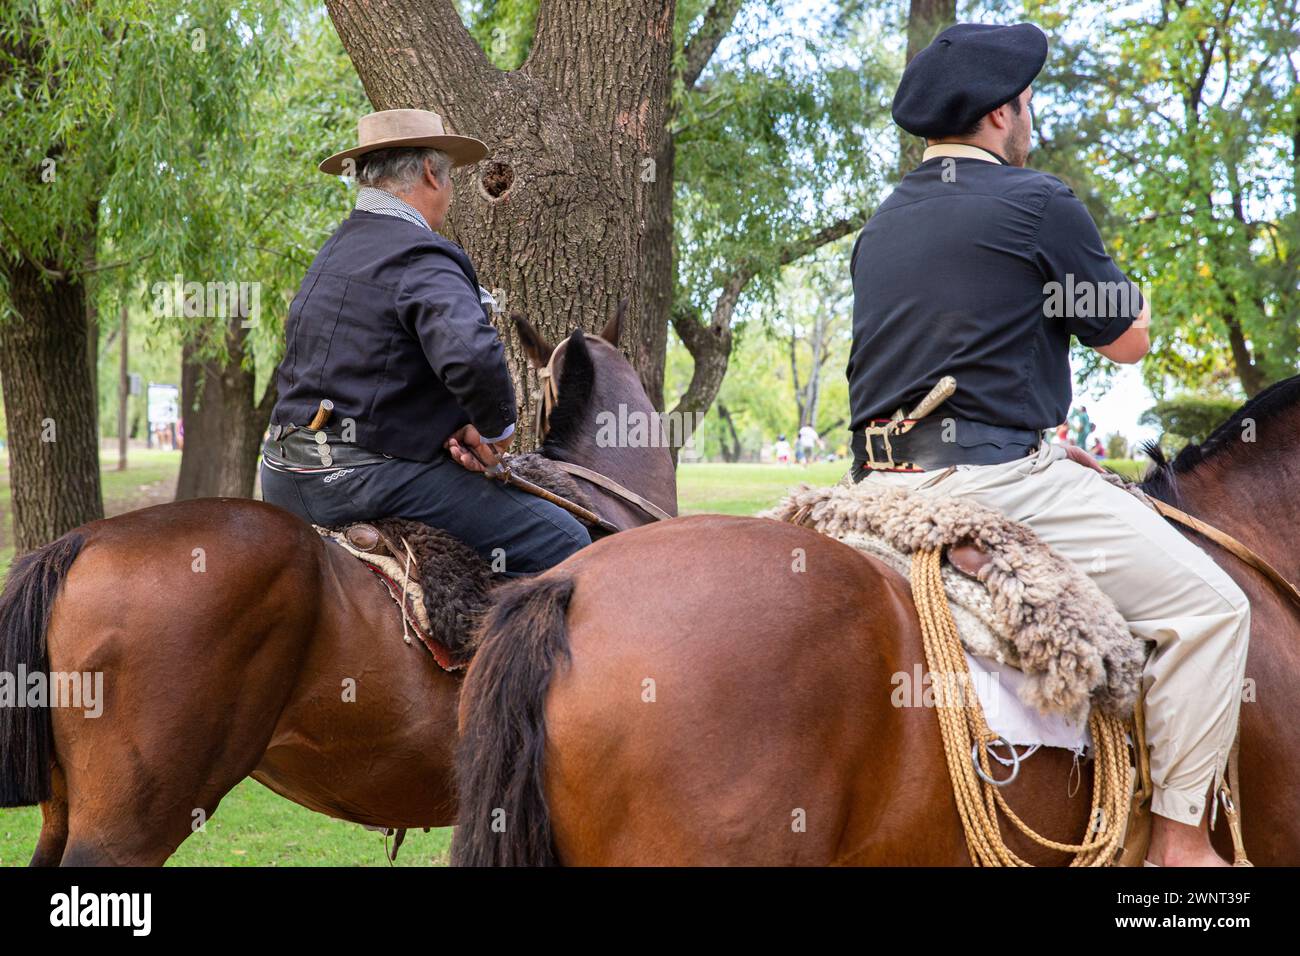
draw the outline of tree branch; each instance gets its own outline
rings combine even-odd
[[[685,43],[683,54],[683,64],[680,76],[686,90],[693,89],[721,42],[730,31],[744,0],[715,0],[704,15],[701,24]]]
[[[725,281],[712,310],[710,321],[706,324],[696,311],[678,307],[672,311],[672,325],[694,361],[691,381],[672,412],[672,417],[683,422],[682,439],[688,438],[697,414],[708,410],[717,396],[727,369],[733,341],[731,321],[743,290],[760,271],[760,264],[751,262],[738,266]],[[770,267],[783,267],[862,226],[867,218],[867,212],[862,210],[827,225],[808,235],[784,244]]]

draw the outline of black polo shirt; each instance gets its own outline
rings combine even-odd
[[[1042,430],[1065,421],[1073,394],[1068,350],[1071,334],[1090,347],[1109,345],[1126,331],[1141,310],[1141,298],[1111,259],[1086,208],[1060,179],[1042,172],[974,158],[933,157],[908,174],[868,222],[853,248],[851,267],[854,292],[853,341],[848,369],[852,430],[858,430],[876,418],[889,418],[897,408],[912,409],[945,374],[955,376],[957,393],[935,413],[1006,427]]]

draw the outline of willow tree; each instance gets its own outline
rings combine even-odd
[[[596,331],[613,316],[621,298],[629,300],[627,335],[635,340],[643,316],[640,271],[671,65],[675,0],[540,0],[522,64],[515,70],[499,69],[466,26],[452,0],[327,0],[328,10],[374,108],[426,108],[440,113],[455,132],[475,136],[490,144],[489,159],[453,176],[458,194],[447,223],[447,234],[464,246],[505,311],[524,312],[545,335],[558,340],[577,326]],[[516,375],[523,376],[527,362],[512,329],[501,323]],[[521,389],[521,400],[531,401],[528,389]]]

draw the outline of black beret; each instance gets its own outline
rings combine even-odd
[[[1027,22],[1006,26],[960,23],[946,29],[907,65],[892,103],[892,116],[898,125],[912,134],[930,138],[956,135],[968,129],[989,112],[1017,97],[1029,86],[1045,64],[1048,48],[1047,36],[1036,26]]]

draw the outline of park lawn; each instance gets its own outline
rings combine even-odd
[[[202,831],[192,834],[166,864],[173,866],[387,866],[384,835],[359,826],[318,814],[282,798],[248,778],[229,792]],[[38,807],[0,810],[0,866],[26,865],[33,851],[40,828],[41,815]],[[447,865],[452,828],[437,828],[428,832],[409,831],[394,866]]]
[[[818,486],[835,484],[848,471],[851,462],[843,460],[834,462],[819,462],[804,468],[798,465],[743,463],[736,464],[714,463],[682,464],[678,470],[678,505],[681,514],[718,513],[738,515],[752,515],[774,505],[790,490],[805,482]]]
[[[319,865],[386,866],[383,835],[309,811],[278,796],[251,780],[245,780],[226,796],[204,830],[185,841],[168,864],[180,866],[314,866]],[[844,475],[849,462],[817,463],[809,467],[769,464],[687,464],[679,468],[679,507],[683,514],[714,513],[750,515],[774,505],[787,491],[804,481],[817,485],[832,485]],[[105,452],[103,475],[106,513],[113,514],[169,499],[179,465],[178,452],[132,450],[128,472],[116,472],[116,452]],[[40,810],[34,807],[0,810],[0,865],[25,865],[33,850],[40,826]],[[409,832],[396,866],[446,865],[451,837],[450,827],[424,832]],[[0,456],[0,515],[8,542],[9,502],[7,460]],[[1126,477],[1136,477],[1145,466],[1142,462],[1119,460],[1107,463]],[[0,553],[0,574],[12,553],[11,548]]]

